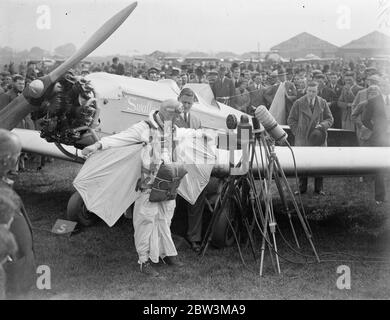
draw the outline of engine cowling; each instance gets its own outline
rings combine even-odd
[[[93,88],[85,78],[76,76],[69,71],[64,77],[60,78],[49,95],[42,103],[38,111],[33,112],[33,117],[40,124],[41,130],[41,137],[48,141],[73,146],[80,149],[95,142],[97,138],[93,130],[98,125],[99,119],[99,110]]]

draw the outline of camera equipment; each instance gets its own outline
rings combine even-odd
[[[274,180],[290,225],[296,245],[300,248],[293,223],[291,213],[295,212],[311,247],[318,262],[320,261],[312,240],[311,230],[306,217],[302,214],[275,152],[275,142],[286,144],[287,135],[265,108],[258,107],[250,125],[248,116],[242,116],[237,126],[237,120],[232,114],[227,117],[227,125],[230,131],[224,136],[219,136],[218,148],[229,151],[230,171],[214,208],[212,217],[203,240],[201,254],[204,255],[212,238],[218,219],[224,213],[223,208],[227,205],[231,205],[235,202],[237,207],[238,223],[245,232],[255,260],[256,256],[254,233],[257,229],[261,236],[260,261],[259,273],[262,277],[266,244],[271,254],[271,262],[276,272],[280,273],[279,255],[276,240],[277,223],[274,213],[272,192],[271,188]],[[241,234],[237,235],[228,216],[227,218],[237,243],[241,258],[244,263],[240,248],[240,239]],[[234,150],[242,150],[241,160],[235,166],[234,155]],[[294,210],[290,210],[287,199],[287,195],[291,198]],[[256,184],[255,177],[260,181]],[[237,134],[233,131],[237,127]]]
[[[255,117],[265,128],[268,133],[274,138],[277,143],[282,144],[286,144],[287,138],[287,134],[279,125],[272,115],[267,109],[265,106],[261,105],[256,109],[255,113]]]

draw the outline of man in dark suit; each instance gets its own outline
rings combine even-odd
[[[323,84],[319,90],[319,96],[327,101],[331,112],[334,119],[333,128],[341,129],[341,112],[340,107],[339,109],[337,105],[342,89],[342,88],[337,82],[339,77],[334,73],[330,73],[328,76],[329,81],[327,85]],[[321,78],[320,82],[325,81],[325,77],[322,73],[316,76],[317,82],[319,77]]]
[[[191,245],[191,247],[195,252],[199,252],[201,247],[200,244],[202,240],[202,221],[206,198],[206,193],[204,188],[201,193],[198,197],[194,205],[187,203],[185,205],[187,212],[187,217],[188,219],[186,236]],[[183,107],[182,122],[178,122],[177,125],[180,127],[195,129],[201,129],[201,123],[200,119],[195,116],[191,111],[194,101],[195,96],[193,91],[189,88],[184,88],[179,95],[178,99],[181,103]],[[177,201],[186,201],[179,196]]]
[[[26,82],[24,77],[18,74],[17,74],[12,77],[12,83],[10,89],[0,95],[0,110],[4,108],[6,106],[17,97],[22,94],[23,91],[26,85]]]
[[[260,73],[255,73],[253,77],[253,82],[248,88],[248,90],[250,94],[250,105],[248,109],[248,113],[252,116],[254,116],[254,112],[258,106],[262,105],[266,105],[266,101],[264,96],[264,92],[265,88],[262,84],[262,78]]]
[[[21,95],[25,87],[25,80],[22,76],[17,74],[13,76],[12,88],[6,92],[0,95],[0,111],[4,108],[12,101],[20,95]],[[28,114],[17,126],[17,128],[27,129],[34,130],[35,128],[34,122],[31,118],[31,114]],[[24,159],[25,155],[22,155],[19,160],[18,165],[18,170],[25,170],[25,163]]]
[[[240,76],[241,74],[240,66],[239,68],[238,64],[234,63],[232,66],[231,70],[232,72],[232,79],[234,83],[236,89],[237,88],[239,87]]]
[[[230,106],[232,105],[232,98],[235,94],[235,86],[233,81],[225,76],[226,72],[226,67],[222,66],[221,66],[218,73],[219,75],[215,82],[211,85],[211,88],[213,92],[215,99],[220,102],[226,104]]]
[[[14,75],[12,79],[12,85],[11,89],[8,90],[0,95],[0,110],[4,108],[6,106],[23,92],[25,86],[25,82],[24,78],[20,75]]]
[[[307,90],[307,94],[301,98],[295,101],[292,108],[287,121],[295,138],[295,146],[313,146],[309,138],[311,132],[315,129],[322,130],[325,134],[325,142],[321,145],[325,147],[327,145],[326,138],[326,131],[333,125],[333,118],[327,103],[324,99],[318,96],[318,85],[315,81],[308,84]],[[315,177],[315,185],[314,192],[321,195],[324,195],[323,188],[323,177]],[[304,194],[307,190],[308,177],[301,177],[300,180],[299,192]]]
[[[385,108],[385,102],[382,94],[378,86],[370,86],[368,92],[368,99],[367,104],[363,111],[361,120],[364,126],[373,132],[372,133],[368,141],[368,146],[381,147],[389,146],[388,123]],[[378,205],[385,201],[386,194],[384,178],[382,173],[378,172],[375,176],[375,200]]]

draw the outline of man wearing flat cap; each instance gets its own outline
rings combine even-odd
[[[176,161],[175,149],[172,130],[174,130],[173,123],[180,117],[181,105],[177,100],[171,99],[162,102],[159,110],[151,112],[148,120],[139,122],[128,129],[112,136],[104,137],[93,145],[84,148],[83,153],[86,156],[101,149],[128,146],[136,144],[143,144],[144,146],[141,152],[141,177],[138,181],[137,188],[139,195],[135,202],[133,216],[135,246],[138,254],[138,261],[141,273],[154,277],[158,276],[158,272],[153,267],[151,262],[156,263],[160,260],[168,265],[179,266],[183,264],[176,259],[177,253],[171,234],[170,226],[176,204],[175,199],[179,184],[186,172]]]
[[[218,72],[215,70],[210,70],[207,75],[207,80],[210,86],[210,88],[217,79],[218,77]]]
[[[158,69],[157,69],[153,67],[148,70],[148,80],[155,81],[159,80],[158,79]]]

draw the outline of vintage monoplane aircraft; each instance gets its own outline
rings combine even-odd
[[[129,127],[138,121],[145,120],[151,110],[158,109],[160,102],[171,98],[176,99],[181,91],[173,80],[165,80],[156,82],[104,73],[93,73],[83,78],[77,77],[68,72],[70,68],[82,60],[102,43],[123,23],[136,7],[138,3],[133,3],[118,13],[108,21],[72,56],[48,75],[31,82],[22,94],[0,111],[0,127],[14,131],[20,138],[25,152],[37,153],[75,162],[83,163],[84,159],[79,156],[81,149],[93,143],[103,136],[114,134]],[[284,147],[276,147],[276,152],[282,167],[287,175],[295,174],[332,175],[370,174],[379,170],[390,170],[390,148],[330,147],[326,148],[312,147],[293,147],[296,159],[295,164],[289,150]],[[201,119],[203,127],[217,131],[225,131],[226,127],[225,122],[228,115],[233,113],[238,119],[243,113],[216,101],[208,84],[186,84],[194,91],[196,98],[192,111]],[[68,202],[68,218],[89,226],[95,219],[94,215],[86,210],[80,195],[76,192]],[[14,129],[19,122],[31,112],[41,112],[44,116],[41,131]],[[221,215],[220,230],[216,236],[221,238],[215,241],[220,244],[231,242],[232,238],[228,236],[228,224],[224,220],[228,215]],[[344,134],[350,137],[352,133],[339,130],[330,130],[329,135],[338,139]],[[210,200],[215,194],[219,183],[217,178],[214,186],[210,188]],[[226,165],[224,173],[229,174],[229,163],[227,158]],[[220,165],[217,172],[221,172]],[[288,127],[283,128],[288,131]]]

